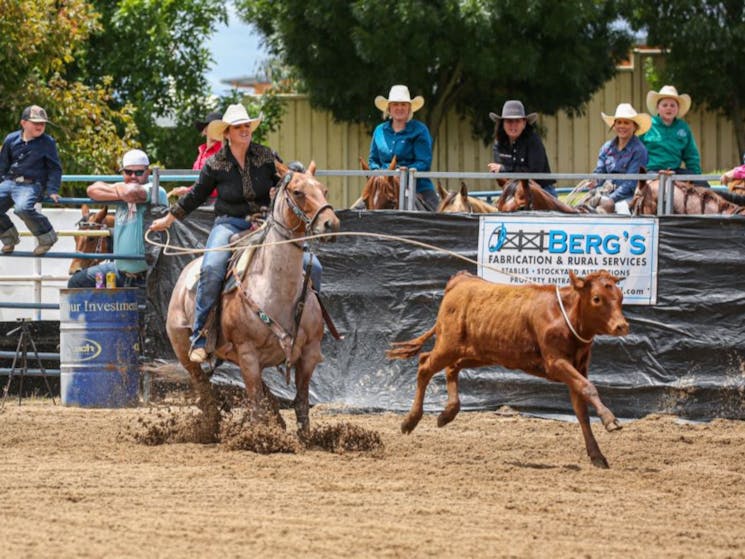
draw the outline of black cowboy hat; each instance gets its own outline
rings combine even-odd
[[[197,131],[201,133],[207,125],[211,122],[216,120],[220,120],[222,116],[220,112],[211,112],[204,117],[204,119],[194,121],[194,126],[197,130]]]

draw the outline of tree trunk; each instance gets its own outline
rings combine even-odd
[[[436,95],[432,97],[430,108],[425,117],[424,121],[428,128],[432,137],[433,148],[443,119],[447,113],[452,107],[457,95],[460,86],[462,71],[462,65],[459,61],[453,71],[439,81]]]

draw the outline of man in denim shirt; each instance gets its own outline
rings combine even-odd
[[[33,252],[37,257],[45,254],[57,240],[57,236],[49,220],[33,207],[47,195],[56,202],[60,199],[58,193],[61,183],[62,169],[58,154],[55,140],[44,131],[48,121],[46,111],[39,106],[33,105],[24,109],[20,120],[21,129],[10,134],[4,140],[0,154],[0,239],[3,244],[2,253],[11,253],[20,241],[18,231],[6,213],[15,204],[14,211],[38,240],[38,245]]]

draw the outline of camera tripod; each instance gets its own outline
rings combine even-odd
[[[17,318],[21,325],[5,334],[8,336],[20,332],[15,355],[8,375],[8,379],[3,391],[3,397],[0,409],[4,407],[14,375],[20,374],[20,381],[18,391],[18,403],[21,404],[23,386],[23,382],[28,372],[28,346],[30,345],[37,360],[40,372],[44,379],[48,393],[52,400],[53,404],[57,405],[48,379],[48,375],[39,356],[36,345],[31,335],[29,323],[29,319],[23,318]],[[16,372],[18,362],[20,361],[18,372]]]

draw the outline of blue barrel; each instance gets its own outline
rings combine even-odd
[[[114,289],[60,289],[60,372],[61,400],[63,405],[98,408],[117,408],[137,405],[139,398],[139,383],[138,288],[118,288]]]

